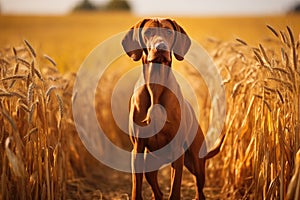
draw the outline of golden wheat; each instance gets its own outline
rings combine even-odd
[[[277,198],[284,199],[287,195],[287,186],[291,179],[290,173],[294,170],[295,155],[299,148],[299,116],[300,112],[299,103],[300,99],[299,86],[299,74],[297,68],[299,64],[298,55],[298,51],[296,45],[299,41],[295,41],[291,28],[287,27],[287,31],[280,31],[280,35],[272,26],[268,25],[266,26],[279,41],[273,40],[267,40],[275,43],[271,48],[267,48],[260,42],[257,47],[252,48],[248,46],[246,42],[241,39],[235,39],[243,46],[235,46],[234,44],[222,46],[223,50],[218,49],[222,54],[214,55],[215,62],[219,64],[221,69],[227,68],[226,73],[230,74],[226,76],[234,77],[231,81],[231,83],[226,85],[228,112],[229,117],[232,122],[228,131],[227,142],[220,156],[223,158],[225,168],[222,173],[225,178],[225,183],[222,191],[232,199],[253,199],[272,199]],[[243,54],[244,62],[241,62],[240,58],[233,56],[238,52]],[[235,58],[235,60],[230,60],[227,58]],[[295,188],[295,184],[289,188]],[[293,194],[291,200],[295,197],[293,192]],[[279,51],[274,48],[278,47]]]
[[[12,55],[7,51],[0,60],[1,71],[0,88],[0,119],[1,141],[6,143],[0,147],[1,179],[1,199],[59,199],[76,198],[67,192],[67,180],[71,180],[75,176],[72,172],[74,167],[81,168],[82,163],[77,161],[77,165],[73,166],[69,162],[74,163],[74,157],[78,158],[77,151],[79,139],[72,139],[72,144],[68,143],[69,139],[61,137],[61,132],[69,132],[65,137],[72,137],[76,136],[75,127],[70,123],[68,127],[61,125],[63,117],[71,119],[71,112],[65,113],[65,102],[70,102],[69,98],[64,97],[64,95],[70,93],[71,87],[63,89],[59,86],[67,81],[71,83],[73,80],[65,80],[61,75],[56,72],[56,74],[48,67],[43,67],[39,65],[37,53],[26,39],[24,42],[25,47],[12,48]],[[53,92],[57,101],[48,100]],[[51,81],[50,76],[56,76],[55,84]],[[68,152],[72,146],[73,152]],[[43,75],[40,71],[40,68],[44,71]],[[42,59],[40,62],[45,63]]]
[[[300,184],[299,167],[300,95],[299,44],[290,27],[283,31],[277,31],[272,26],[266,25],[275,39],[258,42],[257,47],[251,47],[245,40],[237,38],[235,42],[223,42],[217,39],[209,38],[209,51],[223,76],[227,99],[226,142],[217,159],[212,159],[208,162],[207,174],[211,177],[216,177],[207,181],[205,192],[214,199],[298,199],[300,194],[298,189]],[[0,146],[1,199],[87,199],[96,198],[101,199],[107,196],[99,188],[89,185],[83,177],[93,177],[93,173],[89,170],[92,160],[83,147],[77,134],[73,121],[71,103],[77,98],[76,91],[72,96],[75,74],[63,76],[57,70],[55,61],[47,55],[40,56],[26,39],[22,46],[2,50],[0,61],[0,140],[3,145]],[[109,95],[97,98],[97,105],[101,104],[100,117],[112,131],[110,136],[113,141],[124,148],[128,148],[127,136],[118,136],[120,132],[107,114],[110,105],[104,103]],[[109,93],[113,88],[110,81],[103,79],[107,84],[98,90],[104,93]],[[83,123],[89,123],[88,118],[82,115]],[[128,194],[119,194],[124,199],[128,199]],[[209,116],[209,109],[205,109],[204,115]],[[89,130],[92,135],[96,130]]]

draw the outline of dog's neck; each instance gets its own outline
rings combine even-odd
[[[148,57],[144,56],[142,62],[143,60],[143,76],[145,83],[147,89],[149,93],[151,101],[151,105],[157,104],[159,103],[159,99],[161,95],[164,91],[168,85],[169,80],[172,75],[171,62],[171,61],[167,63],[160,63],[148,62],[147,58]]]
[[[180,101],[183,99],[179,85],[176,80],[175,76],[172,71],[171,62],[166,64],[160,63],[148,62],[147,59],[143,58],[143,68],[142,75],[136,84],[135,88],[143,87],[148,93],[150,102],[146,103],[149,105],[146,117],[142,122],[150,123],[151,119],[151,115],[154,105],[158,104],[163,106],[165,102],[166,104],[164,93],[169,96],[171,92],[176,95],[177,100]]]

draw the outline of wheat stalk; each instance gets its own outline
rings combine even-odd
[[[26,39],[25,38],[24,42],[26,46],[26,48],[27,46],[29,50],[33,57],[36,57],[36,53],[34,49]]]
[[[267,27],[278,39],[279,35],[277,32],[272,26],[268,25],[267,26]]]
[[[51,102],[45,103],[48,96],[54,88],[50,86],[49,77],[56,77],[56,85],[66,85],[57,71],[47,71],[46,80],[39,70],[39,62],[35,59],[37,55],[33,48],[28,41],[24,41],[25,48],[23,47],[14,48],[6,55],[0,59],[1,70],[0,99],[0,122],[4,125],[0,128],[1,134],[0,141],[7,141],[7,145],[0,147],[1,162],[2,166],[1,193],[1,199],[66,199],[67,193],[65,181],[71,173],[72,175],[73,166],[69,163],[71,158],[68,148],[70,148],[68,143],[69,139],[62,137],[71,137],[61,135],[62,127],[66,132],[69,126],[62,126],[62,117],[66,117],[71,118],[68,111],[66,115],[64,103],[66,90],[70,90],[72,88],[54,87],[63,96],[57,95],[57,102]],[[64,146],[58,150],[61,157],[60,160],[59,168],[54,169],[53,159],[53,151],[50,149],[63,142]],[[21,54],[26,48],[30,54]],[[60,119],[54,120],[57,115],[57,109]],[[58,176],[54,177],[55,171],[53,170],[57,170]],[[14,189],[5,186],[14,185]],[[24,65],[27,70],[22,70]],[[45,92],[46,87],[50,88]]]
[[[239,38],[236,38],[236,42],[237,41],[243,45],[248,46],[248,44],[246,42]]]
[[[46,58],[52,65],[56,67],[57,65],[55,61],[49,56],[45,54],[44,53],[44,58]]]
[[[225,182],[222,190],[230,199],[248,199],[251,195],[250,199],[284,199],[287,194],[287,185],[290,181],[290,174],[293,169],[294,152],[299,148],[300,115],[299,104],[299,93],[300,89],[299,84],[299,74],[294,64],[298,59],[297,50],[299,41],[296,41],[291,28],[287,26],[287,32],[283,31],[276,31],[272,26],[266,25],[276,39],[267,42],[275,42],[274,45],[266,46],[262,43],[258,43],[258,47],[252,48],[243,39],[235,39],[242,45],[219,45],[215,52],[223,52],[216,57],[213,58],[221,64],[220,68],[228,68],[227,72],[231,78],[231,82],[226,87],[228,102],[228,115],[234,117],[229,128],[227,139],[227,145],[225,145],[226,153],[222,154],[224,158],[222,165],[224,166]],[[245,176],[251,177],[251,181],[245,183]],[[247,189],[243,189],[243,184],[245,184]],[[294,188],[295,183],[291,188]],[[218,163],[218,161],[212,161]]]

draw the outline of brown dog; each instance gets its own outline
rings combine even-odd
[[[182,27],[177,24],[173,19],[143,19],[130,29],[123,39],[122,44],[124,49],[129,56],[135,61],[142,59],[143,67],[142,74],[135,88],[130,104],[130,124],[129,129],[132,142],[134,146],[132,154],[132,199],[142,199],[142,180],[144,171],[147,180],[151,186],[155,199],[163,199],[163,195],[158,185],[157,174],[159,167],[165,164],[171,163],[171,189],[169,199],[180,199],[180,192],[183,164],[196,178],[197,194],[196,199],[205,199],[203,192],[205,177],[205,160],[214,156],[220,151],[220,147],[225,137],[223,136],[218,146],[210,152],[206,153],[206,149],[204,136],[193,111],[190,105],[183,97],[179,86],[171,69],[172,57],[172,52],[177,60],[183,60],[185,55],[190,47],[191,41]],[[206,156],[199,158],[200,147]]]

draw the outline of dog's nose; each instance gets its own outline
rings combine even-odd
[[[167,47],[165,43],[164,42],[160,42],[156,44],[155,45],[155,49],[158,51],[166,51],[167,49]]]

